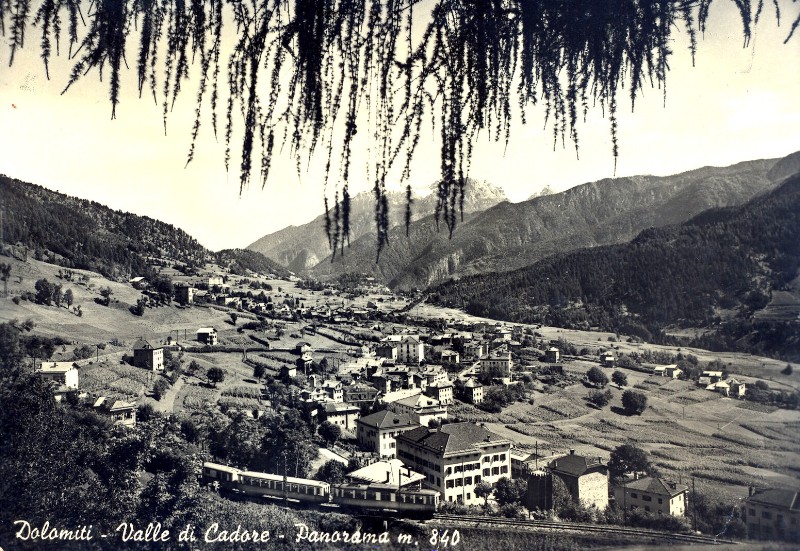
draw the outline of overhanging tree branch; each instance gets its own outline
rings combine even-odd
[[[79,0],[43,0],[35,11],[28,0],[0,0],[0,34],[8,37],[10,65],[31,24],[41,31],[40,52],[48,77],[54,41],[58,54],[63,18],[67,19],[70,58],[76,57],[65,90],[92,70],[110,69],[109,94],[113,119],[120,100],[120,76],[127,47],[136,47],[139,95],[147,85],[156,101],[161,96],[164,125],[195,60],[200,65],[195,114],[187,160],[192,161],[210,79],[209,107],[213,132],[217,134],[222,52],[228,52],[225,118],[225,166],[229,169],[234,138],[241,135],[240,190],[249,184],[253,171],[258,170],[262,187],[266,184],[276,148],[287,146],[299,170],[320,146],[327,156],[326,179],[336,180],[334,209],[326,209],[325,230],[333,251],[349,239],[349,184],[355,136],[362,130],[369,150],[368,174],[374,186],[378,257],[388,241],[389,220],[386,187],[396,168],[398,183],[407,183],[424,122],[430,121],[440,137],[441,177],[437,192],[436,221],[442,220],[452,236],[462,206],[472,147],[481,131],[508,144],[513,119],[526,122],[526,108],[542,104],[545,125],[552,124],[554,145],[570,140],[578,151],[580,123],[591,106],[609,114],[613,159],[619,155],[617,113],[620,88],[627,87],[632,109],[646,79],[666,92],[670,36],[682,26],[688,33],[692,58],[698,46],[697,33],[705,32],[712,0]],[[731,0],[739,13],[745,46],[764,8],[764,0]],[[772,0],[777,21],[789,7],[798,7],[797,0]],[[786,35],[788,42],[800,24],[799,12]]]

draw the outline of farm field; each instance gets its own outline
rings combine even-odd
[[[748,402],[725,397],[697,387],[691,382],[652,377],[631,370],[622,370],[628,375],[629,385],[647,396],[649,406],[641,416],[628,416],[623,413],[621,399],[623,390],[609,384],[612,397],[608,406],[597,410],[584,400],[590,389],[581,384],[574,384],[550,393],[533,392],[534,405],[522,401],[514,403],[498,414],[490,414],[465,405],[453,409],[454,415],[482,422],[491,430],[516,442],[519,447],[533,451],[537,448],[540,455],[566,454],[570,449],[587,456],[598,456],[607,461],[612,450],[623,443],[634,443],[649,452],[651,461],[664,477],[688,483],[694,478],[697,489],[733,503],[747,495],[749,485],[765,487],[795,487],[800,469],[800,412],[770,408],[753,409]]]

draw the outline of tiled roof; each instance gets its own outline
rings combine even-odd
[[[637,480],[631,481],[623,486],[627,489],[636,490],[658,495],[666,495],[673,497],[688,490],[688,485],[681,484],[654,477],[644,477]]]
[[[396,401],[395,403],[406,406],[411,407],[424,407],[439,406],[440,402],[434,398],[433,398],[420,394],[419,395],[407,397]]]
[[[382,429],[394,427],[405,427],[418,425],[406,414],[398,414],[389,410],[383,410],[359,419],[358,422],[372,427]]]
[[[445,424],[437,429],[430,429],[426,427],[420,427],[404,433],[397,438],[407,439],[441,453],[446,453],[477,449],[477,444],[489,442],[508,443],[506,440],[482,426],[467,422],[459,423]]]
[[[786,489],[767,489],[758,491],[747,499],[748,502],[758,503],[796,511],[800,511],[800,497],[797,491]]]
[[[326,413],[339,413],[346,412],[359,411],[359,407],[343,402],[339,403],[333,402],[327,402],[322,406]]]
[[[140,339],[135,342],[133,346],[133,350],[144,349],[153,349],[153,346],[147,341],[143,339]]]
[[[598,458],[594,457],[589,458],[572,453],[554,460],[550,464],[550,468],[554,471],[577,477],[581,476],[589,470],[603,465]]]

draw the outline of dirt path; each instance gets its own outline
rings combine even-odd
[[[176,397],[180,391],[184,384],[183,378],[179,377],[175,384],[170,388],[164,396],[160,400],[153,402],[155,410],[167,413],[172,413],[174,410],[174,405]]]

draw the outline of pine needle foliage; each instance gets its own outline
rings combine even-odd
[[[40,32],[40,53],[48,79],[54,45],[57,55],[62,38],[68,39],[72,70],[64,91],[90,72],[107,73],[112,119],[120,102],[120,73],[127,64],[126,52],[136,50],[136,71],[140,96],[146,89],[162,107],[165,130],[172,107],[191,73],[197,84],[195,117],[187,159],[191,163],[202,122],[208,112],[214,136],[224,125],[225,165],[229,170],[241,137],[239,156],[240,192],[256,176],[264,187],[277,151],[289,150],[299,171],[318,149],[327,156],[326,179],[335,181],[335,202],[331,214],[326,194],[326,232],[333,251],[349,239],[349,192],[356,135],[363,131],[369,151],[366,170],[374,189],[378,258],[389,237],[387,184],[407,183],[423,126],[431,125],[440,141],[440,175],[435,216],[453,235],[463,203],[473,144],[481,132],[507,144],[514,116],[525,122],[531,106],[544,106],[544,124],[552,128],[554,146],[570,141],[578,153],[579,126],[591,107],[608,114],[613,159],[619,155],[617,111],[624,88],[633,107],[646,82],[665,91],[672,33],[682,28],[689,34],[691,56],[696,54],[699,34],[705,32],[712,0],[55,0],[42,0],[35,9],[28,0],[0,0],[0,33],[5,39],[10,64],[32,25]],[[743,42],[747,46],[754,26],[767,7],[764,0],[732,0],[741,17]],[[773,0],[771,6],[779,23],[782,13],[798,6],[797,0]],[[786,37],[788,42],[800,24],[800,14],[795,15]]]

